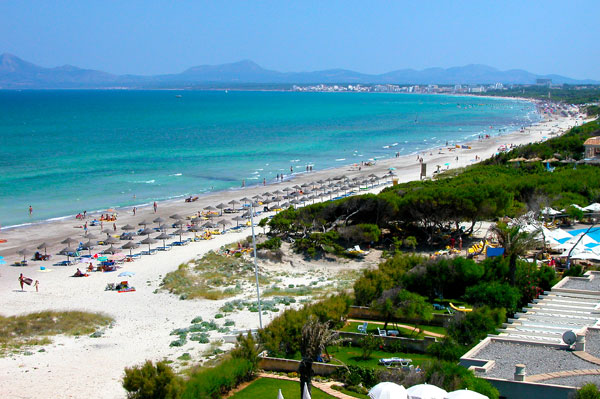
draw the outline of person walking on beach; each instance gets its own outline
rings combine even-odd
[[[29,209],[29,214],[30,218],[32,216],[33,210],[32,206],[30,204]]]
[[[20,284],[21,290],[22,291],[24,291],[24,277],[22,273],[21,273],[18,279]]]
[[[86,217],[87,211],[85,210],[84,209],[83,216],[85,219]]]
[[[36,291],[37,292],[39,292],[39,282],[37,279],[34,284]]]
[[[155,214],[157,211],[157,204],[155,200],[153,205],[154,211]]]
[[[263,178],[263,186],[266,186],[266,178]]]
[[[136,213],[136,207],[133,207],[133,214],[135,217]]]
[[[117,230],[116,223],[113,223],[113,229],[116,233]]]

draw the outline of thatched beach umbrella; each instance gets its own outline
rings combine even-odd
[[[182,220],[185,218],[180,215],[176,213],[176,214],[171,215],[170,218],[173,219],[178,220]]]
[[[214,206],[210,205],[204,208],[204,209],[210,212],[213,212],[217,210],[218,209]]]
[[[144,228],[149,224],[151,223],[145,220],[143,220],[137,224],[140,226],[144,226]]]
[[[120,229],[127,231],[129,231],[137,229],[133,226],[129,224],[127,224]]]
[[[239,227],[239,223],[240,221],[244,221],[244,218],[240,216],[237,216],[232,219],[233,220],[237,222],[236,227]]]
[[[182,235],[188,232],[186,230],[179,228],[172,233],[175,234],[179,235],[179,240],[181,243],[182,239]]]
[[[218,224],[222,226],[222,230],[224,233],[225,227],[226,225],[230,225],[231,223],[231,222],[225,219],[220,219],[222,220],[217,221]]]
[[[240,199],[240,202],[246,203],[245,204],[253,202],[252,201],[252,199],[247,197],[243,197],[245,198]]]
[[[132,249],[135,248],[136,248],[136,244],[134,242],[130,241],[121,247],[123,249],[129,249],[130,253],[130,258],[132,255]]]
[[[89,240],[96,239],[98,238],[98,237],[92,233],[88,233],[90,232],[87,233],[83,236]]]
[[[57,254],[67,256],[67,262],[69,262],[72,251],[73,252],[71,248],[69,247],[65,247],[67,248],[64,248]]]
[[[17,251],[17,253],[23,256],[23,262],[27,261],[26,260],[26,256],[32,254],[32,251],[31,251],[26,248],[20,249],[22,250]]]
[[[220,213],[221,217],[223,213],[223,209],[225,209],[229,207],[225,204],[223,203],[219,203],[221,204],[216,205],[216,208],[220,210]]]
[[[48,244],[45,242],[44,242],[39,245],[38,245],[37,249],[42,250],[40,249],[44,249],[44,254],[47,255],[47,248]]]
[[[115,244],[119,242],[119,239],[118,239],[114,237],[108,237],[105,241],[104,239],[104,244]]]
[[[146,235],[149,236],[149,235],[154,233],[155,231],[154,229],[150,228],[145,228],[138,234],[142,235]]]
[[[235,204],[238,204],[239,202],[240,201],[232,200],[227,203],[230,204],[235,211]]]
[[[191,219],[191,221],[193,224],[197,224],[203,221],[204,219],[200,217],[195,217]]]
[[[103,251],[102,252],[102,253],[107,254],[114,254],[119,252],[119,249],[111,245],[111,246]]]
[[[168,235],[168,234],[164,232],[154,238],[164,241],[163,242],[163,247],[166,247],[165,241],[166,239],[170,239],[170,235]]]
[[[66,239],[60,242],[63,244],[67,244],[67,247],[70,247],[70,244],[73,243],[77,242],[77,240],[75,240],[69,237],[70,238],[66,238]]]
[[[151,249],[151,244],[153,244],[157,242],[157,240],[151,237],[148,237],[140,242],[143,244],[147,244],[149,249],[148,248],[148,253],[150,253]]]
[[[279,196],[284,194],[284,192],[280,190],[277,190],[273,192],[273,195]]]
[[[91,249],[93,249],[96,244],[97,243],[91,242],[93,241],[89,241],[85,243],[82,246],[83,249],[87,249],[88,250],[88,254],[91,255]]]
[[[160,228],[163,225],[161,224],[165,222],[165,219],[161,217],[160,217],[153,219],[153,222],[158,224]]]

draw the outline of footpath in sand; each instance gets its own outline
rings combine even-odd
[[[29,355],[19,353],[0,358],[0,391],[3,397],[22,398],[124,398],[125,393],[121,386],[123,369],[147,360],[175,359],[183,353],[193,351],[192,363],[208,345],[200,346],[195,342],[181,348],[168,347],[174,337],[169,335],[173,329],[189,326],[191,319],[198,316],[210,321],[227,300],[181,300],[176,296],[157,290],[163,277],[183,263],[201,256],[207,252],[246,238],[250,233],[249,229],[216,237],[212,240],[197,242],[127,264],[120,271],[131,271],[137,273],[128,280],[137,288],[136,292],[119,294],[113,291],[103,291],[106,284],[121,281],[116,273],[93,273],[89,278],[70,278],[76,268],[52,266],[45,262],[32,262],[26,267],[8,266],[20,257],[15,253],[22,248],[35,249],[43,240],[49,243],[48,251],[56,261],[64,258],[55,254],[66,245],[59,243],[68,236],[83,242],[81,222],[71,219],[1,231],[0,237],[8,242],[0,244],[0,255],[5,257],[7,264],[0,266],[0,312],[6,316],[44,310],[78,310],[108,313],[116,322],[99,338],[53,337],[53,343],[44,347],[44,353],[34,348]],[[128,223],[136,226],[143,219],[151,220],[158,216],[168,219],[171,214],[190,215],[211,205],[260,194],[340,175],[354,176],[385,175],[393,166],[401,182],[419,179],[420,166],[415,154],[376,162],[375,166],[359,169],[348,166],[342,168],[297,175],[292,181],[217,193],[201,197],[196,203],[172,202],[160,203],[156,215],[151,208],[139,209],[135,217],[126,209],[119,211],[118,228]],[[437,165],[449,164],[450,169],[475,164],[475,156],[485,159],[496,153],[500,145],[520,145],[561,133],[578,122],[575,118],[562,118],[541,123],[519,132],[470,143],[471,149],[433,151],[421,155],[428,166],[428,177]],[[258,328],[258,315],[245,310],[226,316],[235,321],[235,329]],[[40,282],[40,293],[30,287],[24,292],[20,292],[17,279],[20,272]],[[315,268],[343,267],[360,268],[361,263],[350,265],[316,265]],[[254,294],[250,285],[239,297],[251,298]],[[263,317],[263,323],[267,323],[278,313],[271,313]],[[38,269],[42,265],[54,270],[44,273]],[[90,231],[102,237],[98,227]],[[261,268],[270,267],[262,262]]]

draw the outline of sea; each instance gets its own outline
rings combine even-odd
[[[503,134],[541,120],[534,104],[525,101],[479,97],[390,93],[318,93],[265,91],[86,90],[0,91],[0,226],[4,228],[70,216],[80,212],[147,204],[157,201],[232,189],[275,180],[282,172],[286,178],[305,172],[307,166],[319,170],[402,155],[475,139],[482,134]],[[30,217],[28,210],[30,204],[34,211]]]

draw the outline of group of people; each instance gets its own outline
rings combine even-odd
[[[21,273],[18,279],[19,283],[20,283],[21,291],[24,291],[24,285],[31,285],[33,281],[31,278],[26,277]],[[39,292],[39,281],[37,280],[35,280],[34,286],[36,290],[36,292]]]

